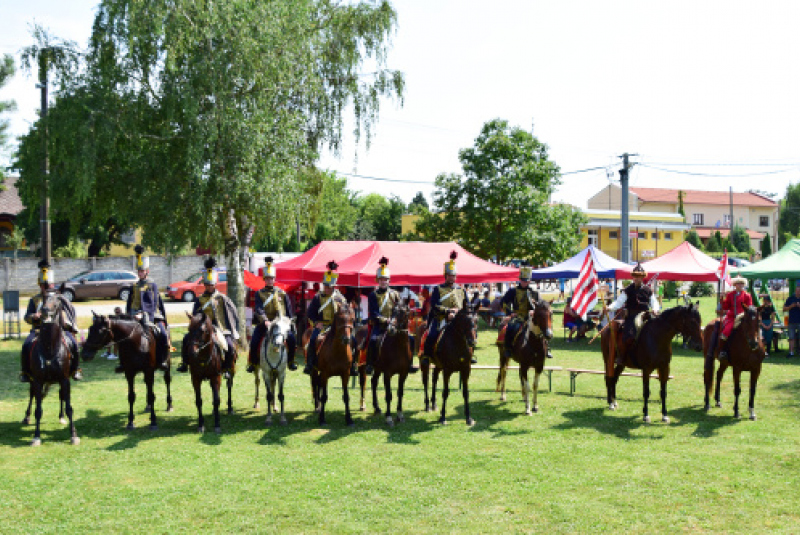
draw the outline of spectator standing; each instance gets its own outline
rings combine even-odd
[[[765,355],[767,355],[773,340],[774,335],[773,324],[774,326],[776,312],[769,295],[764,295],[762,300],[763,304],[761,311],[761,315],[760,319],[761,325],[761,332],[765,347]]]
[[[785,302],[783,308],[784,313],[788,312],[789,316],[787,331],[789,339],[789,346],[790,352],[787,358],[794,357],[794,354],[796,339],[800,333],[800,286],[796,285],[794,295],[790,296]]]

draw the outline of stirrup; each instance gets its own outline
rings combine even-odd
[[[23,372],[20,372],[19,377],[19,381],[23,383],[31,383],[31,380],[29,375]]]
[[[366,375],[372,376],[371,375],[373,374],[374,370],[374,368],[372,364],[367,364],[365,369]]]
[[[312,373],[313,368],[310,364],[306,364],[303,370],[303,373],[307,375],[311,375]]]
[[[413,360],[409,365],[407,373],[410,374],[417,373],[419,370],[419,368],[418,368],[413,365]]]
[[[478,360],[476,356],[475,358],[474,354],[471,359],[471,364],[477,364]]]
[[[247,373],[254,373],[255,371],[255,366],[252,364],[248,363],[246,370]]]
[[[176,369],[177,372],[185,373],[186,372],[189,370],[188,365],[186,362],[181,362],[181,363]]]
[[[294,371],[296,371],[298,368],[297,364],[292,360],[293,361],[289,361],[287,365],[289,370]]]

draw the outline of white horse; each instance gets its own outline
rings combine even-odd
[[[266,389],[267,409],[267,415],[265,423],[268,425],[272,423],[272,413],[277,411],[275,404],[276,381],[278,385],[278,393],[277,397],[280,402],[280,424],[287,424],[284,409],[284,400],[283,387],[285,379],[288,359],[288,351],[286,345],[287,338],[292,328],[292,319],[280,315],[272,324],[261,343],[260,352],[260,368]]]

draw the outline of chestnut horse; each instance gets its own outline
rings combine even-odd
[[[759,339],[759,324],[760,310],[750,305],[747,310],[737,316],[733,330],[728,340],[729,354],[728,359],[721,361],[716,376],[716,384],[714,396],[717,408],[721,407],[720,398],[720,384],[726,370],[729,366],[733,368],[735,402],[734,407],[734,416],[740,419],[739,398],[741,392],[740,377],[743,371],[750,372],[750,385],[749,406],[750,420],[756,420],[754,401],[758,379],[761,371],[762,363],[766,355],[764,348]],[[710,346],[714,330],[720,327],[718,318],[706,325],[704,332],[704,356],[705,410],[710,411],[710,396],[713,383],[715,358],[717,354],[710,354]]]
[[[150,413],[150,430],[157,430],[157,421],[154,408],[155,402],[154,385],[155,373],[158,369],[156,357],[156,339],[152,332],[145,333],[141,323],[131,316],[108,316],[98,315],[93,312],[93,322],[89,329],[81,354],[85,360],[93,359],[97,351],[110,344],[117,344],[120,363],[124,370],[128,385],[128,396],[129,408],[127,430],[134,430],[134,404],[136,397],[134,386],[135,377],[139,372],[143,373],[147,391],[147,406],[145,410]],[[167,412],[172,412],[171,381],[170,370],[168,366],[164,376],[167,392]],[[169,367],[169,355],[167,361]]]
[[[354,314],[349,305],[343,302],[335,313],[333,322],[317,351],[317,364],[312,373],[312,387],[314,391],[314,399],[319,401],[319,425],[326,425],[325,408],[328,398],[328,379],[337,376],[341,378],[345,408],[345,421],[348,426],[354,425],[349,406],[348,382],[353,358],[353,348],[351,340],[354,332]]]
[[[387,331],[379,341],[372,379],[372,395],[375,414],[381,414],[377,396],[377,389],[380,376],[383,373],[386,407],[386,423],[390,426],[394,425],[391,413],[392,394],[391,389],[391,379],[393,375],[398,375],[398,381],[397,422],[404,422],[402,405],[404,386],[413,357],[409,332],[409,308],[404,305],[397,305],[394,310]]]
[[[553,338],[552,319],[552,311],[548,302],[541,300],[536,303],[532,314],[518,332],[511,348],[511,357],[520,364],[519,371],[522,391],[525,402],[526,414],[530,415],[539,410],[537,399],[540,376],[544,368],[548,341]],[[501,401],[506,399],[505,383],[509,358],[505,356],[504,340],[497,340],[500,357],[500,368],[497,379],[497,391],[501,391]],[[532,367],[535,372],[533,388],[533,406],[531,409],[530,396],[531,388],[528,378],[528,370]]]
[[[476,319],[468,307],[460,310],[445,327],[435,348],[433,362],[436,366],[433,372],[432,396],[429,405],[428,392],[428,375],[430,364],[423,359],[421,363],[421,369],[425,395],[425,410],[436,410],[436,388],[440,371],[444,374],[444,385],[442,393],[442,407],[439,421],[442,425],[447,423],[445,415],[447,399],[449,395],[449,386],[450,376],[455,372],[459,372],[459,383],[464,401],[466,424],[472,426],[476,421],[470,417],[468,384],[471,368],[472,348],[469,341],[475,339]]]
[[[620,375],[626,367],[642,370],[644,406],[643,408],[644,422],[650,422],[648,411],[648,404],[650,393],[649,381],[652,370],[657,370],[661,385],[662,421],[669,424],[666,407],[667,390],[672,352],[672,340],[679,332],[689,344],[692,349],[699,352],[703,349],[699,303],[686,306],[678,306],[666,310],[643,325],[637,341],[626,355],[621,356],[622,364],[614,364],[613,376],[606,376],[607,398],[609,409],[613,410],[618,407],[616,399],[616,386]],[[607,363],[613,334],[616,332],[609,329],[602,331],[601,340],[603,359]]]
[[[183,340],[182,349],[185,360],[189,366],[194,389],[198,414],[198,431],[202,434],[205,430],[202,403],[201,387],[203,381],[208,380],[213,394],[213,409],[215,432],[221,434],[220,418],[219,414],[222,368],[224,357],[222,350],[214,340],[214,327],[210,317],[202,312],[194,316],[187,313],[190,321],[188,331]],[[227,380],[228,396],[228,415],[233,413],[231,396],[234,372],[233,368]]]
[[[59,384],[60,388],[59,396],[68,417],[71,436],[71,444],[76,445],[80,443],[73,420],[73,409],[71,401],[70,366],[71,360],[79,357],[71,353],[68,340],[65,336],[62,323],[61,302],[57,294],[49,293],[41,307],[42,321],[39,333],[30,350],[30,365],[31,387],[36,403],[34,414],[35,418],[35,433],[31,446],[41,446],[40,421],[43,413],[42,402],[50,384]]]

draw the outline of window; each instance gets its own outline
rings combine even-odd
[[[728,227],[732,226],[731,225],[731,219],[730,214],[723,214],[723,226]]]
[[[672,233],[670,232],[664,232],[664,240],[672,240]]]
[[[618,239],[618,231],[609,231],[609,239]]]
[[[638,238],[641,239],[645,239],[646,237],[646,233],[644,232],[638,232]]]
[[[90,273],[86,279],[90,282],[98,282],[102,281],[104,277],[104,273]]]
[[[769,227],[769,216],[759,216],[759,226],[762,227]]]
[[[693,214],[693,225],[697,225],[700,226],[704,225],[704,215],[701,213],[697,213]]]
[[[226,272],[222,272],[218,273],[218,282],[222,283],[223,282],[227,282],[227,277]]]
[[[651,232],[651,239],[656,240],[658,239],[658,234],[657,232],[653,232],[652,234]]]
[[[591,245],[597,247],[599,242],[598,237],[598,231],[596,230],[590,230],[592,229],[588,230],[588,245]]]

